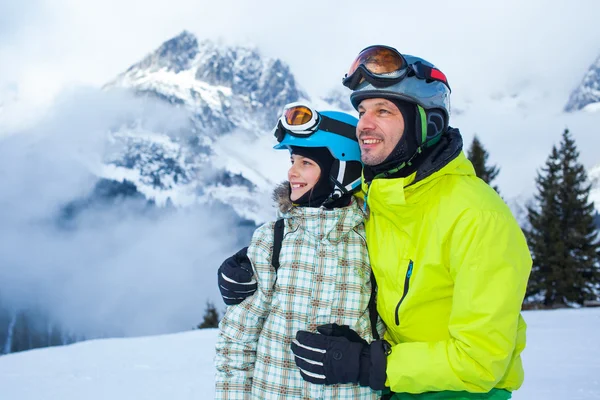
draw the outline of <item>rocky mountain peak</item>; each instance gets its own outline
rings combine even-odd
[[[570,112],[580,110],[594,103],[600,103],[600,55],[593,64],[589,68],[585,74],[580,84],[571,94],[568,102],[565,107],[565,111]]]
[[[184,31],[177,36],[165,42],[156,50],[145,58],[139,63],[132,66],[127,70],[138,69],[160,69],[165,68],[170,71],[177,73],[190,68],[193,60],[195,59],[199,52],[198,42],[195,36],[187,31]]]

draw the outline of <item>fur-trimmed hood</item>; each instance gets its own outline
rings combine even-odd
[[[288,181],[285,181],[276,186],[273,192],[272,197],[273,201],[275,202],[277,206],[279,211],[283,214],[287,213],[292,210],[293,205],[291,199],[290,200],[291,189]]]

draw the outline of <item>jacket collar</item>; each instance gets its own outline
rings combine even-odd
[[[417,155],[412,165],[406,166],[395,173],[385,177],[374,178],[372,171],[367,166],[363,170],[363,182],[370,182],[374,179],[390,179],[405,178],[407,185],[417,182],[428,177],[428,176],[444,167],[462,151],[463,143],[459,130],[454,128],[449,128],[447,132],[441,136],[439,141],[435,146],[425,149],[422,154]]]
[[[392,177],[375,179],[369,184],[363,181],[362,188],[370,208],[382,209],[386,207],[397,205],[403,205],[409,202],[416,201],[415,192],[417,188],[428,184],[445,175],[476,175],[473,167],[462,151],[462,139],[457,129],[451,129],[448,135],[444,135],[444,139],[432,150],[422,162],[418,170],[407,177]]]

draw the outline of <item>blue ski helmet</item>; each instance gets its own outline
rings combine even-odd
[[[333,157],[334,161],[330,176],[336,187],[332,196],[337,199],[347,192],[351,193],[360,188],[362,168],[359,144],[354,132],[359,119],[346,113],[335,111],[325,111],[319,112],[310,108],[317,116],[312,132],[298,134],[293,132],[293,127],[288,126],[284,127],[280,121],[275,130],[285,134],[280,142],[273,149],[287,149],[291,151],[292,146],[309,148],[314,147],[320,147],[327,148]]]

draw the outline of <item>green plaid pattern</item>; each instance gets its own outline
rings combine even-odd
[[[290,345],[298,330],[316,331],[318,325],[332,323],[349,325],[369,342],[373,341],[368,310],[368,303],[371,291],[370,280],[370,269],[361,210],[354,201],[350,206],[331,210],[295,207],[286,216],[284,237],[280,257],[280,268],[276,274],[270,262],[273,240],[273,223],[268,223],[257,229],[248,250],[248,255],[254,267],[258,285],[257,293],[237,306],[230,306],[221,322],[216,355],[216,398],[229,400],[268,399],[379,399],[379,393],[367,388],[349,384],[329,385],[316,385],[304,381],[295,365]]]

